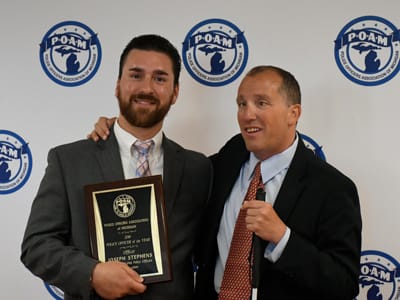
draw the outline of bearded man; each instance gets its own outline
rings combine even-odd
[[[65,300],[78,299],[121,299],[186,300],[192,298],[194,279],[192,262],[195,242],[203,212],[209,195],[212,172],[211,162],[203,154],[185,149],[165,136],[162,130],[164,118],[178,97],[181,60],[178,50],[165,38],[155,35],[142,35],[132,39],[123,51],[120,58],[119,71],[115,92],[120,108],[120,114],[110,131],[110,137],[105,141],[83,140],[57,147],[49,151],[47,168],[32,206],[22,245],[21,260],[31,272],[46,282],[63,290]],[[124,262],[112,261],[101,262],[91,257],[88,226],[85,210],[84,185],[162,174],[171,259],[172,281],[146,285],[141,276]],[[147,160],[137,168],[140,157],[136,148],[137,144],[147,144]]]

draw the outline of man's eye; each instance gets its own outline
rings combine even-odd
[[[141,75],[136,73],[132,73],[130,77],[134,79],[138,79],[141,78]]]
[[[161,77],[157,76],[156,78],[155,76],[155,81],[160,82],[166,82],[166,78],[165,77]]]

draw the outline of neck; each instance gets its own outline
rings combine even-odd
[[[289,148],[294,142],[296,138],[296,131],[294,131],[294,132],[290,134],[286,140],[287,141],[282,142],[282,143],[279,148],[274,149],[274,151],[273,152],[269,152],[257,151],[259,152],[254,151],[254,154],[258,160],[263,161],[277,154],[281,153]]]
[[[147,140],[153,138],[162,128],[163,123],[162,121],[150,127],[139,127],[131,125],[124,117],[120,115],[117,121],[120,127],[131,134],[137,138],[141,140]]]

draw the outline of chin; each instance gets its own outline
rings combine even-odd
[[[254,153],[255,156],[260,160],[264,160],[270,156],[269,154],[268,156],[269,151],[265,149],[265,146],[263,147],[254,143],[251,143],[245,142],[246,146],[246,149],[250,152]]]
[[[246,147],[247,150],[251,152],[256,152],[260,150],[260,146],[259,148],[253,141],[251,141],[244,139]]]

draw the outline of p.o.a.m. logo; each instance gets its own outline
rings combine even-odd
[[[44,283],[47,290],[50,294],[55,300],[62,300],[64,299],[64,295],[63,291],[55,286]]]
[[[400,48],[400,31],[390,22],[380,17],[374,16],[365,16],[353,20],[346,25],[340,32],[335,41],[335,57],[337,65],[343,74],[350,80],[358,84],[368,86],[373,86],[382,84],[390,80],[399,72],[400,66],[399,52]]]
[[[131,216],[135,211],[136,207],[136,202],[134,198],[130,195],[126,194],[121,194],[114,199],[113,204],[114,213],[118,216],[122,218],[126,218]]]
[[[356,298],[356,300],[396,300],[400,299],[400,264],[395,258],[383,252],[374,250],[370,250],[361,252],[361,270],[359,280],[359,284],[360,290],[359,294]]]
[[[24,139],[15,133],[7,130],[0,130],[0,194],[7,194],[12,193],[20,189],[27,181],[31,173],[32,165],[32,156],[28,145],[24,140]]]
[[[324,152],[322,150],[322,146],[321,146],[314,140],[310,137],[304,134],[300,134],[301,137],[306,147],[313,151],[316,156],[323,160],[327,160],[326,159]]]
[[[86,25],[75,21],[66,21],[55,25],[45,34],[40,45],[40,61],[43,69],[50,79],[59,84],[67,87],[82,85],[91,79],[96,73],[100,65],[102,55],[100,42],[96,34]]]
[[[182,56],[185,67],[191,76],[197,81],[205,85],[212,86],[222,86],[228,84],[237,78],[243,71],[246,65],[248,57],[248,47],[246,39],[243,32],[235,25],[228,21],[221,19],[209,19],[201,22],[194,26],[189,32],[185,38],[182,49]]]

